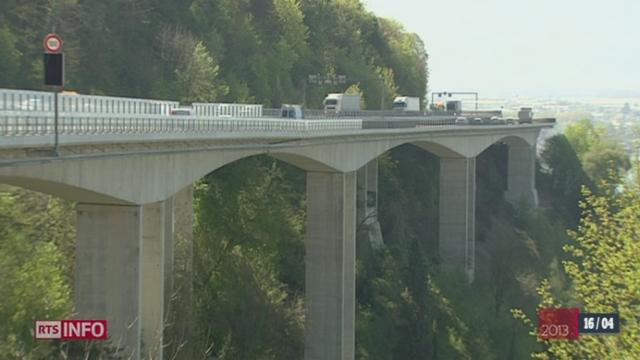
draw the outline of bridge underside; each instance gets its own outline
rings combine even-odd
[[[30,160],[0,167],[0,181],[32,189],[78,201],[77,242],[75,292],[76,309],[80,318],[108,319],[111,341],[134,358],[149,357],[161,360],[167,332],[164,326],[170,304],[169,295],[177,288],[186,289],[182,299],[190,299],[190,281],[192,214],[192,183],[206,174],[226,164],[250,156],[265,154],[287,161],[307,171],[306,293],[307,321],[306,326],[305,359],[355,359],[355,236],[357,223],[363,222],[374,229],[369,238],[377,246],[383,246],[382,238],[376,236],[377,214],[377,157],[392,148],[409,142],[440,156],[440,255],[444,263],[464,269],[469,279],[473,279],[475,260],[475,156],[497,140],[509,144],[508,189],[505,196],[511,202],[527,201],[536,204],[534,172],[537,128],[518,136],[508,133],[484,135],[480,138],[425,135],[353,140],[349,138],[331,142],[301,141],[285,144],[218,148],[210,146],[190,147],[173,152],[149,150],[115,154],[104,153],[67,156],[55,159]],[[183,322],[178,321],[179,332],[188,336],[188,316],[182,316]]]

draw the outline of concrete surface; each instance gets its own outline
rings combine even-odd
[[[464,268],[466,274],[469,281],[473,281],[475,264],[475,158],[441,158],[440,164],[439,226],[439,251],[443,264]]]
[[[356,207],[356,173],[329,173],[309,172],[307,176],[307,224],[305,270],[306,323],[305,338],[305,360],[353,360],[355,355],[355,253]]]

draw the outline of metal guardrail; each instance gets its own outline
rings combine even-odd
[[[332,112],[325,112],[324,110],[316,109],[304,109],[304,119],[334,119],[357,118],[365,118],[369,117],[384,118],[390,117],[394,118],[409,117],[422,117],[426,116],[425,113],[416,111],[414,112],[410,112],[387,110],[382,111],[378,110],[365,110],[350,112],[342,112],[338,113]],[[267,108],[263,109],[263,116],[277,117],[281,117],[281,109],[277,108]]]
[[[131,114],[168,115],[171,108],[179,107],[179,103],[175,101],[152,100],[116,97],[85,95],[68,94],[62,93],[59,97],[59,112],[71,112],[95,114]],[[54,103],[53,94],[48,92],[0,89],[0,111],[50,112],[54,112]]]
[[[263,116],[262,109],[262,105],[250,104],[236,104],[214,103],[194,103],[193,106],[196,116],[211,117],[224,117],[247,118],[259,118]]]
[[[317,133],[345,130],[355,130],[362,129],[362,120],[354,119],[342,120],[306,121],[283,119],[253,118],[206,118],[195,116],[133,115],[101,114],[61,113],[59,120],[58,131],[61,136],[70,135],[154,134],[169,133],[220,133],[225,132],[262,133],[266,134],[287,132],[292,134]],[[12,112],[0,112],[0,136],[41,136],[54,134],[54,122],[53,115],[34,112],[16,111]]]

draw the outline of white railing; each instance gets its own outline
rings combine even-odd
[[[171,109],[179,106],[178,102],[172,101],[150,100],[142,99],[111,97],[83,95],[61,95],[59,98],[59,108],[61,112],[76,113],[103,114],[160,115],[168,115]]]
[[[0,111],[37,111],[42,112],[53,111],[54,106],[52,93],[48,92],[29,91],[21,90],[12,90],[0,89]]]
[[[129,98],[101,96],[66,94],[59,94],[59,112],[98,114],[131,114],[168,115],[171,109],[179,106],[179,102],[171,101],[153,100]],[[52,93],[47,92],[16,90],[0,89],[0,111],[54,112],[54,98]]]
[[[210,134],[243,132],[255,135],[284,133],[288,135],[362,129],[362,121],[357,119],[339,120],[335,119],[315,120],[303,120],[272,118],[263,118],[262,105],[242,104],[209,104],[199,103],[193,104],[195,116],[171,116],[170,110],[179,106],[179,102],[167,101],[70,94],[59,94],[58,135],[63,137],[69,135],[110,135],[117,134],[130,135],[172,133]],[[41,136],[55,134],[54,117],[54,98],[52,93],[46,92],[0,89],[0,136],[16,137],[25,136]]]
[[[263,106],[254,104],[235,104],[213,103],[194,103],[193,106],[196,116],[205,117],[211,117],[215,118],[220,117],[247,118],[258,118],[262,117],[262,112]]]
[[[58,131],[59,135],[106,135],[121,134],[125,135],[175,133],[208,134],[232,133],[261,134],[265,135],[285,133],[289,135],[303,135],[307,133],[320,133],[344,130],[357,130],[362,129],[362,121],[357,119],[341,120],[315,120],[307,121],[283,119],[253,118],[240,119],[234,118],[204,118],[196,116],[133,115],[99,114],[82,114],[64,113],[59,117]],[[54,131],[54,121],[52,115],[44,113],[17,111],[15,112],[0,112],[0,136],[33,136],[52,135]]]

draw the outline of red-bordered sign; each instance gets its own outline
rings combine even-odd
[[[44,39],[44,47],[46,52],[49,53],[59,53],[61,50],[63,45],[63,41],[61,37],[58,35],[54,33],[49,33],[51,34],[46,35]]]

